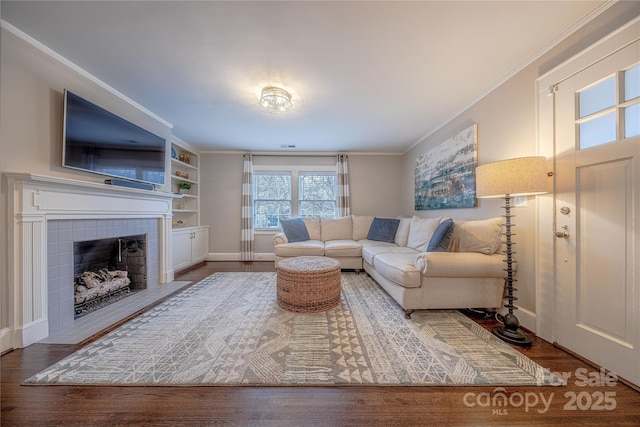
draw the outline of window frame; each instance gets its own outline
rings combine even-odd
[[[311,174],[316,173],[319,175],[334,175],[336,178],[336,211],[333,216],[337,215],[337,199],[338,195],[337,168],[335,165],[330,166],[326,165],[254,165],[253,172],[254,176],[260,174],[285,174],[289,173],[291,176],[291,217],[298,217],[300,200],[299,196],[300,186],[299,176],[302,174]],[[255,208],[253,217],[254,231],[259,232],[282,232],[282,227],[255,227]],[[255,202],[255,193],[254,195],[254,204]],[[254,186],[255,180],[252,183]]]

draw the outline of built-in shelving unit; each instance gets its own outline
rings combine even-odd
[[[200,183],[199,158],[198,151],[187,143],[173,136],[171,142],[171,191],[183,196],[172,200],[172,268],[177,271],[206,260],[208,252],[208,239],[209,233],[208,226],[201,226],[199,217],[200,209]]]
[[[179,228],[199,226],[199,158],[196,150],[191,147],[185,142],[174,137],[171,142],[171,187],[173,192],[182,194],[182,197],[178,198],[173,201],[173,220],[172,222],[173,228]],[[181,188],[181,186],[190,186],[188,189]]]

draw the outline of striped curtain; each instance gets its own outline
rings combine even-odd
[[[242,193],[241,216],[241,229],[240,252],[240,261],[252,261],[254,256],[254,238],[253,215],[253,191],[252,180],[253,173],[252,154],[243,154],[243,174]]]
[[[338,190],[338,197],[337,204],[339,217],[349,216],[351,214],[349,184],[348,161],[348,155],[338,155],[337,162]]]

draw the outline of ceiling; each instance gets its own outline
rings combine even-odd
[[[569,29],[602,5],[603,1],[292,1],[288,2],[264,1],[143,1],[139,2],[91,1],[1,1],[2,19],[35,39],[172,124],[174,135],[203,150],[282,151],[281,145],[296,145],[295,151],[324,151],[402,153],[435,131],[518,69],[564,36]],[[285,114],[268,113],[257,104],[260,88],[270,85],[281,86],[292,94],[293,109]]]

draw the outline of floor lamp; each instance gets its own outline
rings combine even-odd
[[[508,310],[508,314],[504,316],[503,325],[494,328],[492,332],[504,341],[519,346],[531,346],[531,339],[521,331],[519,321],[513,313],[518,308],[514,306],[516,288],[512,285],[516,280],[513,276],[513,257],[512,244],[514,246],[511,219],[515,215],[511,215],[511,198],[517,196],[543,194],[547,192],[548,185],[547,178],[547,162],[545,157],[529,157],[517,158],[481,165],[476,168],[476,198],[503,198],[505,202],[503,207],[505,211],[504,218],[504,249],[507,276],[506,281],[507,296],[508,302],[505,306]]]

